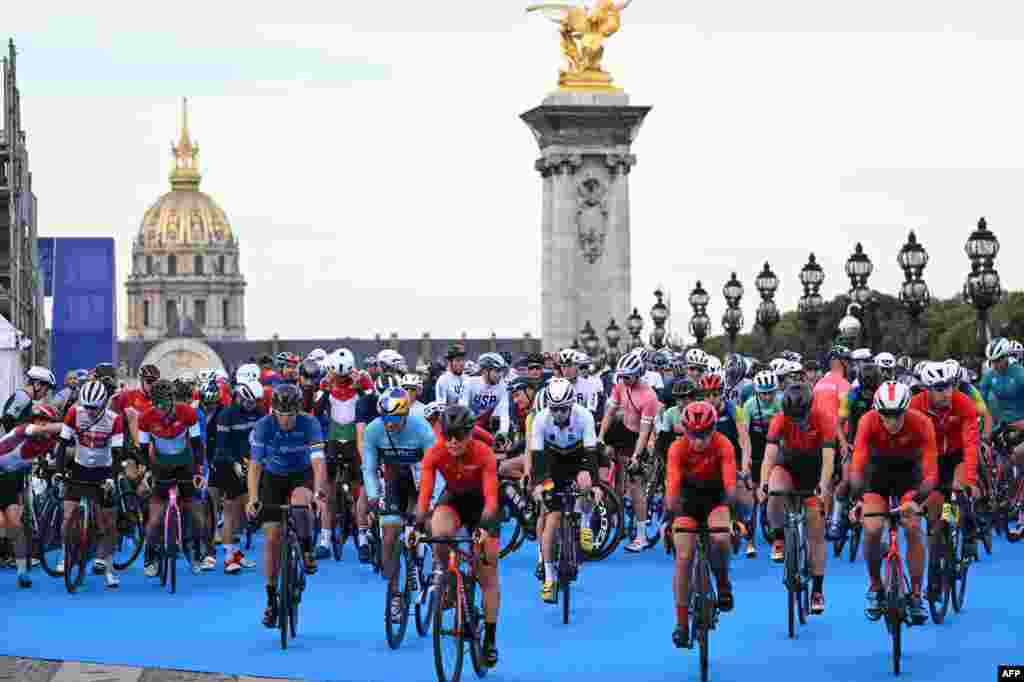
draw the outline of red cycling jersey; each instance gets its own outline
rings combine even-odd
[[[815,451],[821,448],[834,448],[837,435],[837,418],[822,409],[812,407],[807,426],[802,430],[798,422],[786,416],[780,412],[774,415],[770,423],[767,438],[768,444],[775,444],[786,450],[807,451]]]
[[[489,432],[479,426],[474,425],[472,436],[474,441],[481,442],[489,447],[493,447],[495,440],[494,436]],[[440,420],[433,423],[433,429],[440,443],[444,443]]]
[[[874,454],[883,459],[888,458],[920,461],[924,485],[934,486],[937,482],[938,476],[936,434],[931,421],[927,416],[915,410],[909,410],[905,413],[904,426],[898,434],[891,434],[886,429],[878,412],[872,409],[862,417],[858,424],[853,456],[850,469],[851,479],[863,480],[865,467]]]
[[[464,455],[460,458],[454,457],[449,451],[446,443],[440,442],[429,448],[421,464],[421,481],[418,502],[418,510],[422,515],[427,513],[432,497],[437,471],[443,475],[446,485],[446,490],[456,495],[477,492],[484,497],[484,514],[493,515],[497,513],[498,501],[497,463],[493,450],[483,443],[471,439],[467,444]]]
[[[668,450],[667,458],[666,508],[676,510],[684,483],[690,482],[699,487],[709,488],[719,486],[725,490],[727,496],[734,495],[736,483],[736,463],[735,450],[728,438],[721,433],[715,432],[703,452],[694,451],[689,437],[676,439]]]
[[[966,479],[969,484],[977,485],[977,468],[979,433],[979,422],[976,404],[973,400],[958,390],[953,390],[950,408],[943,412],[937,411],[929,404],[927,391],[922,392],[912,398],[909,407],[929,416],[935,430],[938,457],[948,454],[962,452]]]
[[[130,407],[134,409],[141,415],[153,407],[150,397],[140,388],[125,390],[118,393],[111,398],[110,408],[115,412],[119,414],[124,414],[126,409]]]

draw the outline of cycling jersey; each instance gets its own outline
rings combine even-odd
[[[838,416],[841,400],[841,396],[849,392],[851,386],[849,381],[836,371],[830,371],[821,378],[815,385],[813,391],[813,404],[816,409],[823,410],[826,415],[834,418]]]
[[[593,414],[597,416],[604,393],[604,386],[599,377],[591,375],[587,377],[580,376],[573,382],[576,393],[578,403]]]
[[[61,429],[60,438],[68,443],[77,439],[77,446],[75,450],[75,461],[81,466],[89,468],[108,468],[113,466],[112,449],[124,447],[124,418],[108,408],[94,418],[78,406],[74,406],[68,411]]]
[[[49,437],[30,438],[25,434],[28,424],[22,424],[0,437],[0,473],[6,474],[23,472],[29,469],[34,461],[51,450],[55,442],[55,438]]]
[[[214,462],[239,462],[250,457],[250,437],[255,426],[265,415],[258,409],[249,412],[244,410],[238,405],[232,405],[218,415],[216,422],[216,445],[213,456]]]
[[[477,420],[479,425],[486,429],[490,428],[491,417],[497,417],[499,421],[499,433],[507,434],[509,427],[509,410],[508,391],[506,383],[502,381],[495,385],[488,384],[482,376],[471,377],[464,382],[458,402],[469,409]]]
[[[380,498],[379,464],[416,465],[422,460],[424,451],[431,447],[437,440],[433,428],[423,417],[409,415],[401,432],[393,433],[387,432],[383,420],[379,418],[370,423],[364,430],[362,471],[368,499]]]
[[[840,406],[838,416],[840,420],[845,420],[848,442],[852,442],[855,438],[860,419],[872,409],[874,392],[865,388],[861,383],[855,382],[848,393],[841,397]]]
[[[660,433],[668,433],[683,434],[684,430],[681,425],[682,411],[678,405],[674,405],[666,409],[660,410],[656,423],[656,430]]]
[[[449,405],[459,403],[462,394],[465,380],[464,374],[454,374],[450,371],[446,371],[437,381],[435,388],[435,400],[443,402]]]
[[[735,450],[725,435],[715,432],[702,452],[694,451],[690,439],[686,437],[675,440],[669,449],[667,457],[666,490],[666,509],[677,510],[683,487],[722,489],[730,497],[734,494],[736,485],[736,471]]]
[[[642,376],[641,382],[658,391],[664,388],[664,379],[660,372],[654,371],[648,371]]]
[[[484,513],[492,516],[497,513],[498,499],[497,465],[494,452],[486,444],[473,440],[469,440],[463,457],[457,458],[451,454],[445,443],[440,442],[430,447],[422,461],[422,481],[418,496],[417,509],[420,514],[425,514],[429,511],[434,491],[436,476],[439,472],[443,476],[447,492],[456,495],[475,493],[482,495],[484,502]]]
[[[274,415],[262,417],[252,429],[250,437],[251,456],[253,462],[259,464],[267,471],[276,475],[283,475],[301,472],[309,468],[313,460],[324,459],[324,441],[320,426],[315,418],[304,414],[297,414],[295,418],[294,428],[287,431],[281,429]]]
[[[9,431],[19,424],[27,421],[31,414],[33,401],[27,392],[19,387],[6,402],[3,409],[2,422],[5,430]]]
[[[774,416],[782,411],[781,397],[775,392],[771,401],[763,401],[756,395],[748,399],[743,405],[744,416],[750,425],[749,432],[753,438],[756,433],[760,437],[762,450],[767,441],[767,436],[771,422]]]
[[[990,370],[984,374],[979,389],[983,400],[988,404],[992,404],[992,395],[997,399],[997,405],[993,407],[999,422],[1004,423],[1011,423],[1024,419],[1024,366],[1017,364],[1010,364],[1005,373],[1000,374],[994,370]]]
[[[478,425],[474,425],[472,435],[472,439],[483,443],[489,447],[493,447],[495,440],[494,436],[488,431],[482,428]],[[437,442],[443,442],[443,437],[441,423],[438,419],[432,427],[434,433],[437,438]]]
[[[937,411],[929,404],[927,391],[912,398],[909,407],[926,415],[930,418],[935,431],[938,457],[962,455],[963,459],[965,479],[970,485],[976,485],[979,433],[977,407],[969,397],[958,391],[954,391],[949,409],[941,413]]]
[[[740,451],[739,436],[739,431],[744,427],[746,420],[743,409],[731,401],[727,400],[723,403],[723,408],[719,413],[716,425],[716,431],[723,434],[727,437],[737,453]]]
[[[110,403],[110,409],[119,414],[125,414],[128,408],[134,409],[140,416],[153,407],[150,397],[140,388],[136,388],[122,391],[113,396]]]
[[[193,455],[189,448],[189,439],[199,439],[202,433],[196,410],[185,404],[175,404],[172,413],[166,414],[152,407],[140,417],[138,426],[140,446],[153,443],[156,462],[163,466],[179,466],[193,463]]]
[[[354,383],[351,378],[347,376],[335,375],[329,385],[330,424],[328,430],[328,439],[344,442],[355,440],[356,436],[356,415],[358,402],[361,396],[373,394],[373,384],[368,375],[361,374],[358,384]]]
[[[770,422],[767,440],[768,444],[774,444],[785,450],[804,451],[816,451],[822,448],[834,448],[836,440],[836,421],[823,411],[812,408],[809,418],[806,423],[801,424],[780,412],[775,415]]]
[[[755,388],[753,380],[748,378],[744,378],[729,392],[728,397],[739,405],[745,407],[748,401],[755,396]]]
[[[564,427],[557,424],[549,409],[544,409],[534,417],[528,448],[534,455],[532,460],[534,480],[541,481],[551,478],[554,470],[563,475],[568,469],[596,471],[596,458],[592,457],[597,445],[594,419],[590,412],[578,404],[573,404],[569,416],[568,423]]]
[[[919,464],[924,483],[934,486],[938,477],[936,436],[933,424],[927,416],[915,410],[908,410],[905,414],[903,429],[897,434],[890,434],[877,411],[872,410],[862,418],[858,429],[850,471],[851,478],[863,482],[866,466],[870,460],[878,460],[879,464],[890,463],[898,467],[908,464]]]
[[[608,401],[606,409],[613,412],[621,407],[623,411],[623,423],[628,430],[638,434],[643,426],[653,427],[654,421],[659,409],[660,404],[654,391],[651,387],[639,382],[631,388],[620,382],[615,385]]]

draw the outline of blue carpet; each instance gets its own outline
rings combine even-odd
[[[259,624],[264,604],[263,580],[256,570],[241,576],[226,576],[220,571],[196,576],[179,566],[179,594],[172,596],[142,574],[141,562],[123,574],[120,591],[105,591],[101,577],[89,576],[85,590],[75,595],[66,594],[63,583],[35,570],[32,590],[17,590],[13,571],[3,571],[0,592],[7,603],[1,654],[8,655],[317,680],[427,681],[435,679],[431,638],[418,638],[412,621],[400,651],[389,650],[383,630],[384,583],[366,567],[357,565],[350,544],[341,563],[323,561],[306,594],[300,613],[299,636],[282,652],[277,633]],[[561,608],[542,604],[533,571],[535,545],[528,544],[502,564],[503,600],[497,639],[502,659],[489,678],[509,681],[682,680],[699,678],[697,651],[676,650],[669,641],[674,622],[670,563],[661,548],[633,557],[620,552],[602,563],[585,565],[573,597],[573,623],[561,624]],[[881,623],[869,623],[862,614],[867,575],[862,560],[853,565],[830,557],[826,586],[827,612],[800,629],[795,642],[786,636],[786,604],[780,568],[766,560],[763,546],[758,560],[733,560],[736,611],[724,615],[711,641],[711,680],[746,680],[784,675],[788,679],[892,680],[888,637]],[[998,540],[993,554],[972,567],[966,611],[949,615],[941,627],[930,623],[904,632],[904,676],[920,680],[993,680],[998,663],[1024,663],[1024,618],[1020,596],[1024,583],[1024,544],[1014,546]],[[467,656],[464,679],[475,679]],[[261,558],[255,546],[249,556]]]

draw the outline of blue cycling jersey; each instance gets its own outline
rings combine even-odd
[[[377,499],[380,495],[380,484],[378,476],[378,467],[380,463],[389,464],[418,464],[422,459],[425,451],[435,444],[436,436],[432,427],[426,419],[417,415],[408,415],[403,429],[395,434],[385,431],[383,419],[378,418],[371,422],[364,430],[362,458],[363,476],[368,499]]]
[[[1010,364],[1005,373],[1000,374],[991,369],[984,374],[979,389],[983,399],[989,406],[995,406],[997,413],[993,415],[998,422],[1010,423],[1024,419],[1024,366],[1017,364]],[[996,397],[996,401],[991,400],[992,395]]]
[[[253,428],[250,437],[251,459],[272,473],[280,475],[299,472],[310,467],[312,460],[324,458],[324,437],[318,421],[313,416],[298,414],[293,429],[286,431],[281,429],[273,415],[262,417]]]

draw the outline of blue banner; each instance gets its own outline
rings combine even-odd
[[[52,254],[54,300],[51,343],[51,364],[58,381],[62,385],[64,376],[70,369],[91,368],[101,362],[110,362],[117,366],[116,311],[116,273],[115,246],[113,238],[56,238]]]
[[[37,238],[37,247],[39,259],[39,267],[42,279],[43,293],[44,297],[53,297],[54,256],[55,238]]]

